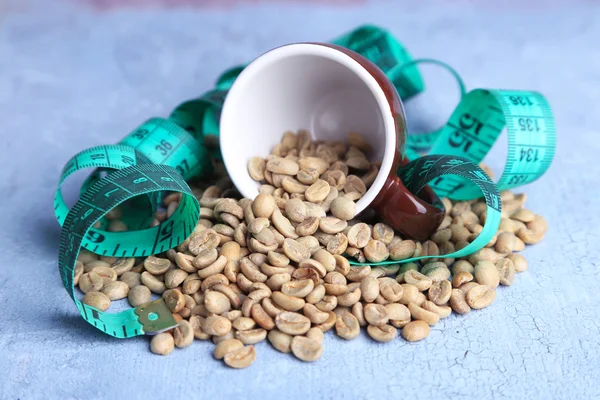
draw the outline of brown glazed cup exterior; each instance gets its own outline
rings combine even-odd
[[[389,223],[392,227],[406,236],[418,240],[427,240],[441,223],[445,215],[444,209],[432,206],[434,204],[442,204],[440,200],[430,187],[426,186],[420,193],[419,197],[410,192],[401,181],[397,175],[397,169],[408,161],[403,156],[406,143],[406,119],[400,99],[395,88],[382,71],[373,63],[357,53],[345,48],[335,45],[320,43],[314,43],[341,51],[356,61],[372,75],[382,89],[389,105],[394,121],[396,132],[395,154],[392,166],[384,186],[370,205],[382,219]]]

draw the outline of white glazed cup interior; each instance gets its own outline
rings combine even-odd
[[[382,188],[391,169],[397,145],[396,130],[390,107],[382,89],[372,75],[354,59],[341,51],[324,45],[302,43],[283,46],[270,51],[257,58],[245,68],[235,81],[227,96],[222,110],[220,124],[220,146],[226,168],[234,184],[244,197],[252,199],[257,195],[260,184],[251,178],[247,169],[248,162],[254,156],[266,157],[275,145],[279,143],[284,131],[306,129],[312,134],[313,139],[345,140],[348,132],[358,132],[373,146],[374,151],[367,155],[371,161],[383,161],[380,171],[372,186],[357,203],[357,213],[363,211],[375,198]]]

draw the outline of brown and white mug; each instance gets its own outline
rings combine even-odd
[[[316,140],[345,140],[348,132],[359,132],[375,149],[367,155],[371,162],[380,161],[381,167],[372,185],[356,204],[357,214],[370,207],[399,232],[409,237],[420,240],[426,239],[440,224],[444,216],[444,209],[432,206],[440,201],[428,186],[417,196],[410,192],[399,179],[396,172],[399,166],[406,161],[403,156],[406,140],[406,122],[404,109],[395,88],[380,69],[364,57],[350,50],[335,45],[319,43],[297,43],[276,48],[258,57],[242,71],[227,94],[220,118],[220,146],[225,166],[234,184],[243,196],[252,199],[258,194],[259,184],[250,177],[247,168],[250,158],[257,155],[268,155],[274,145],[280,142],[283,131],[307,129]]]

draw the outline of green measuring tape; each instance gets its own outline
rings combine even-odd
[[[129,337],[148,333],[157,333],[176,326],[176,322],[164,302],[160,301],[114,314],[102,312],[81,302],[75,298],[74,283],[74,270],[81,247],[85,247],[96,253],[119,257],[140,257],[165,251],[183,241],[193,230],[199,217],[199,204],[190,189],[176,169],[166,165],[146,164],[139,164],[116,171],[95,183],[83,194],[69,212],[64,221],[61,236],[59,258],[59,269],[63,283],[84,319],[110,335],[121,338]],[[165,190],[183,193],[179,207],[169,219],[157,226],[131,232],[100,232],[93,230],[92,226],[109,211],[127,200],[146,194],[160,192]],[[112,155],[120,155],[116,150]]]
[[[213,160],[222,160],[218,146],[220,112],[227,92],[245,66],[238,66],[224,72],[218,79],[214,90],[178,106],[167,119],[154,118],[147,121],[128,135],[117,145],[98,146],[81,152],[68,161],[62,172],[54,202],[56,218],[62,227],[58,267],[65,287],[85,320],[110,335],[121,338],[156,333],[172,328],[177,324],[163,301],[159,300],[115,314],[106,313],[84,304],[76,298],[74,287],[74,269],[80,249],[84,248],[97,254],[118,257],[142,257],[163,252],[179,244],[191,234],[198,220],[200,207],[186,181],[196,176],[202,176],[211,170]],[[413,59],[406,49],[387,31],[368,24],[336,39],[332,42],[353,50],[375,63],[393,83],[402,99],[406,101],[424,91],[425,86],[417,65],[421,63],[434,63],[450,71],[458,82],[462,99],[445,126],[432,132],[408,136],[406,156],[411,162],[399,168],[398,174],[409,190],[416,194],[428,183],[438,195],[457,200],[468,200],[484,197],[487,205],[487,216],[482,232],[468,246],[451,254],[417,257],[400,261],[361,264],[351,261],[355,265],[382,265],[403,263],[427,258],[464,257],[484,247],[497,231],[501,217],[500,191],[535,181],[547,170],[554,156],[556,141],[555,125],[548,103],[541,94],[534,92],[477,89],[467,93],[461,79],[453,69],[440,61],[428,59]],[[508,155],[504,171],[496,185],[478,166],[505,128],[508,136]],[[70,210],[62,197],[61,185],[74,172],[88,168],[96,169],[83,184],[78,202]],[[156,226],[150,226],[153,215],[160,206],[162,194],[167,191],[183,193],[179,207],[169,218]],[[127,227],[137,229],[124,232],[107,231],[105,215],[117,206],[127,207]]]

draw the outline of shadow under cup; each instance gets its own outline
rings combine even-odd
[[[252,179],[246,169],[251,156],[268,156],[285,131],[307,129],[315,140],[345,140],[348,132],[359,132],[375,149],[366,156],[373,162],[381,161],[380,171],[372,185],[361,199],[356,202],[357,214],[370,206],[397,230],[415,239],[423,239],[436,229],[445,213],[433,205],[440,202],[431,189],[423,191],[422,199],[411,194],[397,177],[396,171],[402,162],[401,152],[405,148],[406,126],[403,107],[393,86],[376,66],[358,54],[335,45],[311,43],[301,43],[279,47],[264,54],[247,66],[235,81],[226,98],[221,115],[220,128],[220,146],[226,168],[233,182],[243,196],[252,199],[257,195],[260,184]]]

